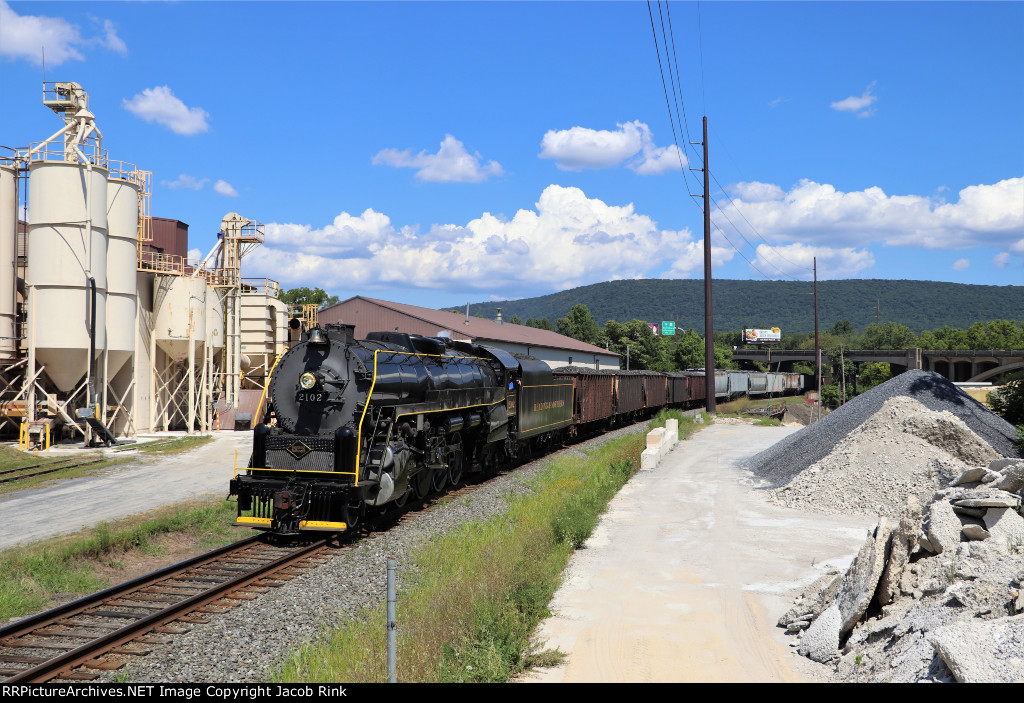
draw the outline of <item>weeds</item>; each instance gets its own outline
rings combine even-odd
[[[404,581],[399,601],[398,676],[402,682],[504,682],[530,666],[553,664],[565,654],[532,646],[530,636],[543,617],[548,616],[547,606],[558,585],[571,553],[585,543],[610,499],[635,472],[645,435],[635,434],[605,444],[586,457],[570,456],[558,457],[529,485],[533,492],[510,496],[508,512],[489,520],[466,525],[421,547],[414,555],[417,567]],[[284,662],[277,678],[282,681],[326,681],[377,682],[386,680],[386,632],[382,609],[369,610],[338,628],[323,644],[306,646]]]
[[[138,445],[138,451],[141,453],[159,455],[168,455],[184,453],[198,448],[212,441],[213,435],[197,435],[195,436],[184,436],[167,442],[155,443],[143,443]]]
[[[162,534],[181,532],[205,536],[205,541],[215,540],[222,544],[238,538],[238,530],[231,528],[236,504],[225,501],[215,502],[195,502],[156,511],[155,515],[125,519],[114,524],[101,523],[82,534],[4,550],[0,557],[0,621],[22,616],[44,609],[56,599],[59,594],[63,598],[91,593],[111,585],[96,575],[91,560],[111,568],[124,568],[123,558],[130,549],[154,550],[153,538]]]

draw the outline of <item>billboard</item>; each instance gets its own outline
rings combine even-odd
[[[781,332],[779,327],[775,327],[768,329],[744,329],[744,343],[749,344],[773,344],[781,342]]]

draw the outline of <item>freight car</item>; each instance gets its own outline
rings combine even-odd
[[[461,482],[466,473],[493,473],[544,445],[559,444],[576,433],[637,419],[666,406],[693,407],[704,405],[704,370],[673,373],[602,371],[572,367],[551,370],[543,361],[488,346],[396,332],[376,332],[356,341],[352,325],[315,326],[278,360],[268,384],[268,412],[254,430],[252,454],[247,467],[237,470],[229,491],[239,499],[237,523],[287,536],[310,531],[344,531],[370,512],[402,506],[412,497],[419,499]],[[716,395],[742,395],[750,392],[750,374],[732,371],[716,374]],[[755,394],[768,387],[757,376]]]

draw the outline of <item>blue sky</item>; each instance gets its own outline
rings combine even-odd
[[[716,278],[808,279],[813,255],[821,278],[902,278],[1002,285],[1024,285],[1024,3],[652,2],[662,62],[678,70],[673,116],[685,109],[686,134],[674,134],[646,2],[399,3],[265,2],[36,3],[0,1],[0,145],[19,147],[45,139],[61,124],[41,103],[41,47],[45,46],[47,80],[75,80],[86,88],[110,155],[154,172],[153,214],[189,223],[192,248],[207,253],[224,214],[232,210],[266,224],[267,242],[244,262],[244,276],[277,278],[284,287],[319,286],[343,297],[359,294],[437,307],[491,299],[525,297],[615,278],[701,277],[703,231],[699,171],[682,172],[676,141],[699,169],[701,116],[709,116]],[[666,58],[661,19],[672,57]]]

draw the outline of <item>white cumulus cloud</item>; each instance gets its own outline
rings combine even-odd
[[[158,86],[145,89],[131,98],[122,101],[123,107],[147,122],[155,122],[169,128],[175,133],[188,136],[208,131],[209,127],[208,121],[210,114],[199,107],[189,107],[175,95],[168,86]]]
[[[181,189],[200,190],[209,182],[208,178],[199,179],[191,175],[182,173],[178,178],[173,181],[162,180],[160,183],[171,189]]]
[[[236,189],[227,182],[223,180],[217,180],[213,186],[213,190],[220,195],[227,197],[237,197],[238,193]]]
[[[952,268],[957,271],[963,271],[970,267],[970,260],[966,258],[961,258],[953,263]]]
[[[831,246],[863,246],[875,242],[893,246],[910,246],[937,249],[962,249],[982,245],[1013,249],[1013,242],[1024,240],[1024,179],[1017,177],[990,184],[973,185],[962,189],[956,202],[944,202],[917,195],[888,195],[877,186],[854,192],[843,192],[831,185],[803,179],[787,192],[772,184],[741,183],[730,188],[738,197],[722,206],[730,220],[745,226],[745,221],[769,240],[809,243],[827,242]]]
[[[872,81],[867,87],[862,95],[858,96],[851,96],[839,101],[830,103],[831,108],[838,111],[854,112],[858,113],[858,117],[868,117],[875,113],[875,108],[871,106],[877,101],[877,96],[873,95],[871,91],[877,83]]]
[[[993,265],[1000,269],[1005,268],[1010,264],[1010,254],[1007,252],[1001,252],[994,256],[992,260]]]
[[[89,38],[83,37],[78,26],[62,18],[39,15],[17,14],[5,0],[0,0],[0,57],[27,60],[37,65],[43,64],[44,53],[47,66],[58,66],[70,60],[85,60],[81,48],[99,45],[122,55],[127,54],[127,45],[117,34],[115,25],[109,20],[93,19],[103,26],[104,36]]]
[[[429,182],[480,182],[492,176],[500,176],[505,172],[499,163],[493,160],[482,165],[479,151],[469,155],[462,142],[448,133],[441,143],[439,151],[435,154],[421,151],[414,156],[410,150],[384,149],[376,154],[371,162],[375,165],[385,165],[418,169],[415,175],[418,180]]]
[[[117,35],[116,26],[111,20],[103,20],[104,33],[103,44],[107,48],[122,55],[127,55],[128,51],[127,46],[123,40]]]
[[[0,55],[16,59],[26,59],[38,65],[42,63],[42,50],[45,50],[47,64],[55,66],[70,60],[83,60],[83,56],[75,46],[84,43],[77,27],[61,18],[31,15],[18,15],[4,0],[0,0]]]
[[[780,263],[780,258],[804,270],[798,276],[809,280],[813,278],[813,268],[816,258],[818,279],[823,280],[854,277],[861,272],[872,267],[876,263],[872,253],[866,249],[857,249],[853,247],[836,248],[824,246],[811,246],[799,243],[794,243],[789,245],[779,246],[759,245],[756,250],[757,255],[753,265],[762,270],[770,270]],[[797,275],[798,271],[793,271],[793,276]],[[752,269],[752,275],[757,273]]]
[[[687,159],[676,146],[658,147],[654,144],[652,133],[647,124],[639,121],[617,124],[618,130],[596,130],[579,126],[564,130],[550,130],[542,137],[540,158],[555,159],[558,169],[574,171],[615,167],[631,159],[627,166],[641,175],[659,174],[672,169],[687,165]]]
[[[559,290],[616,278],[634,278],[657,274],[671,260],[675,275],[687,275],[701,267],[700,244],[688,231],[661,230],[652,219],[635,211],[632,205],[610,205],[575,188],[552,185],[546,187],[532,209],[520,209],[510,220],[486,213],[464,224],[434,224],[422,233],[417,227],[396,227],[387,215],[370,209],[356,216],[343,211],[327,226],[287,223],[268,223],[264,246],[253,252],[247,262],[256,272],[289,284],[337,288],[341,280],[348,290],[368,290],[400,286],[427,289],[456,287],[509,297],[534,293],[538,290]],[[719,261],[732,253],[716,251]]]

